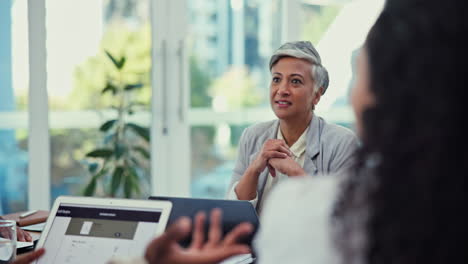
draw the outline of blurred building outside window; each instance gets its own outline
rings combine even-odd
[[[196,197],[223,198],[236,160],[238,142],[243,129],[254,123],[274,119],[268,99],[270,77],[268,62],[271,54],[283,42],[282,29],[284,25],[283,0],[186,0],[184,5],[187,10],[186,32],[187,61],[190,78],[189,104],[187,122],[190,129],[190,146],[176,151],[190,151],[190,163],[179,166],[190,166],[190,195]],[[102,121],[114,115],[112,110],[105,107],[112,102],[100,93],[108,75],[103,49],[128,56],[132,70],[139,73],[136,79],[144,81],[145,86],[137,96],[143,107],[131,118],[137,123],[150,126],[152,97],[151,90],[152,44],[150,13],[150,1],[126,0],[46,0],[47,64],[51,150],[51,200],[62,194],[79,195],[90,176],[85,165],[85,154],[103,139],[98,129]],[[0,167],[0,181],[7,183],[0,188],[0,211],[6,212],[26,209],[27,166],[29,158],[27,152],[28,71],[27,42],[27,0],[9,0],[1,2],[2,39],[10,39],[10,46],[7,41],[0,43],[2,58],[12,58],[0,73]],[[379,0],[340,0],[329,1],[297,0],[296,4],[300,7],[299,39],[309,40],[317,47],[330,74],[330,87],[315,112],[329,121],[353,128],[353,117],[347,100],[353,77],[352,60],[383,3]],[[168,86],[155,89],[176,89],[169,79]],[[147,173],[154,169],[148,166]],[[149,189],[142,197],[151,193]],[[165,153],[151,153],[156,156]]]

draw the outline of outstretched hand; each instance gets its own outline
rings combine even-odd
[[[240,244],[237,242],[240,237],[247,235],[253,231],[253,226],[249,223],[242,223],[237,226],[223,238],[221,227],[221,209],[215,209],[211,211],[210,221],[211,223],[207,240],[205,242],[204,231],[204,224],[206,219],[205,213],[198,213],[195,218],[194,226],[191,245],[187,248],[181,247],[177,242],[189,235],[192,228],[192,224],[189,218],[183,217],[165,231],[165,233],[152,241],[147,248],[145,256],[146,260],[151,264],[206,264],[217,263],[229,257],[240,254],[250,253],[250,248],[246,245]]]

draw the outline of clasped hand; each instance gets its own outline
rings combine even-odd
[[[293,154],[284,140],[280,139],[268,139],[264,144],[260,152],[255,160],[252,164],[259,175],[267,166],[270,174],[274,177],[276,177],[276,170],[286,175],[291,176],[300,176],[305,175],[304,170],[293,159]]]

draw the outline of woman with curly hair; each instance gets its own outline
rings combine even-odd
[[[466,204],[467,197],[468,147],[464,126],[468,112],[466,108],[468,77],[465,66],[468,60],[467,51],[468,13],[462,0],[435,1],[429,0],[388,0],[386,6],[371,30],[359,55],[357,64],[358,74],[351,99],[357,122],[358,133],[362,141],[354,167],[341,177],[294,177],[282,183],[271,193],[262,212],[262,226],[255,242],[259,263],[340,263],[361,264],[468,263],[468,244]],[[189,224],[182,221],[148,246],[147,259],[150,263],[216,263],[213,258],[238,246],[233,238],[248,232],[252,227],[239,226],[236,234],[220,240],[218,228],[209,228],[217,235],[215,244],[210,238],[205,246],[201,243],[199,249],[180,250],[175,242],[191,232]],[[195,225],[195,234],[200,233],[200,220]],[[185,257],[183,262],[177,261]]]
[[[464,126],[468,112],[466,107],[468,76],[465,65],[468,60],[466,49],[468,45],[465,35],[468,31],[467,11],[462,0],[441,1],[389,0],[370,32],[358,58],[357,65],[357,78],[351,99],[357,122],[356,124],[362,145],[358,152],[355,166],[338,185],[335,177],[324,177],[317,180],[303,178],[290,181],[277,188],[265,206],[262,227],[258,241],[259,259],[261,263],[395,263],[402,264],[425,263],[468,263],[468,258],[466,225],[468,221],[466,214],[468,159],[468,146]],[[288,243],[277,242],[279,237]]]

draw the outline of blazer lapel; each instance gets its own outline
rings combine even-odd
[[[321,129],[322,123],[321,125],[321,120],[318,116],[314,115],[310,122],[309,127],[307,138],[307,144],[304,163],[304,169],[309,175],[313,176],[318,173],[318,167],[315,163],[316,161],[315,157],[320,153],[320,143]]]

